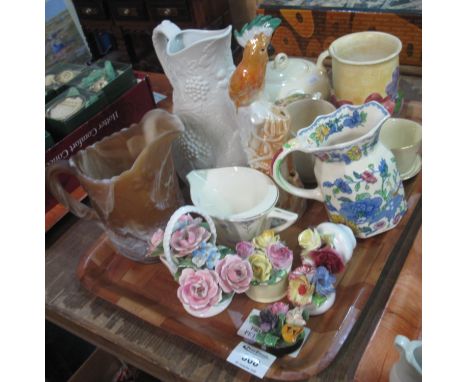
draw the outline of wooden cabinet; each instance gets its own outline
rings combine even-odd
[[[162,69],[157,59],[152,43],[152,32],[155,26],[165,19],[170,20],[178,25],[181,29],[190,28],[197,28],[218,29],[231,24],[228,0],[73,0],[74,4],[83,29],[91,49],[94,59],[100,58],[110,51],[114,51],[113,59],[132,63],[135,69],[162,72]],[[102,40],[105,36],[106,42],[103,48]],[[107,48],[111,44],[111,49]]]
[[[108,19],[108,12],[106,6],[103,1],[95,0],[86,0],[80,1],[75,3],[77,13],[80,19],[87,20],[104,20]]]

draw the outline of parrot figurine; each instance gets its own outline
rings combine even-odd
[[[246,106],[256,99],[263,89],[265,78],[266,67],[268,60],[268,55],[267,51],[269,39],[265,34],[261,33],[248,42],[244,50],[242,60],[239,64],[231,77],[229,85],[229,95],[238,109],[241,106]]]
[[[231,76],[229,84],[229,96],[234,103],[237,109],[242,106],[246,106],[250,104],[262,94],[265,79],[266,67],[269,59],[268,52],[268,47],[274,30],[278,27],[281,22],[280,18],[274,18],[270,16],[259,15],[253,20],[242,28],[240,32],[235,31],[234,34],[238,43],[244,48],[243,56],[241,61]]]

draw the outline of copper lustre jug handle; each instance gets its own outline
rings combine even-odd
[[[70,165],[69,161],[61,160],[46,167],[46,182],[47,188],[54,197],[59,202],[69,209],[72,213],[81,218],[84,218],[89,220],[98,219],[98,215],[94,209],[77,200],[69,193],[65,190],[60,181],[60,175],[64,174],[71,175],[75,175],[75,173]]]

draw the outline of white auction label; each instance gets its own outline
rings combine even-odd
[[[246,343],[241,341],[228,356],[227,361],[252,374],[262,379],[270,367],[276,359],[276,357],[266,352]]]

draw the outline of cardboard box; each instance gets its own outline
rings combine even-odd
[[[45,152],[45,167],[59,160],[66,160],[79,151],[89,146],[107,136],[140,120],[146,112],[156,107],[154,100],[149,78],[138,74],[136,75],[138,82],[114,102],[106,107],[100,112],[50,148]],[[66,190],[71,193],[80,185],[75,177],[63,175],[61,179]],[[59,203],[46,191],[46,213]]]
[[[93,94],[84,90],[72,87],[63,92],[45,105],[46,115],[46,123],[50,132],[55,140],[61,140],[70,134],[78,127],[90,119],[94,116],[108,104],[103,92]],[[80,108],[65,119],[57,119],[51,118],[51,114],[56,105],[63,105],[71,100],[77,100],[82,102]]]
[[[50,68],[45,74],[46,81],[45,88],[45,102],[47,103],[51,101],[56,97],[63,92],[68,89],[69,82],[78,76],[87,69],[86,65],[81,65],[69,63],[59,63]],[[61,78],[60,74],[67,71],[73,74],[73,77],[67,81]],[[49,79],[50,83],[47,83]]]
[[[130,64],[102,59],[87,67],[87,70],[82,73],[73,80],[70,85],[82,90],[95,94],[103,93],[108,103],[111,103],[119,97],[136,83],[136,79]],[[93,90],[88,76],[91,76],[100,79],[105,78],[108,82],[105,86],[101,87],[99,91]],[[110,71],[112,67],[116,77],[111,80],[110,74],[106,73],[106,63],[110,63]]]

